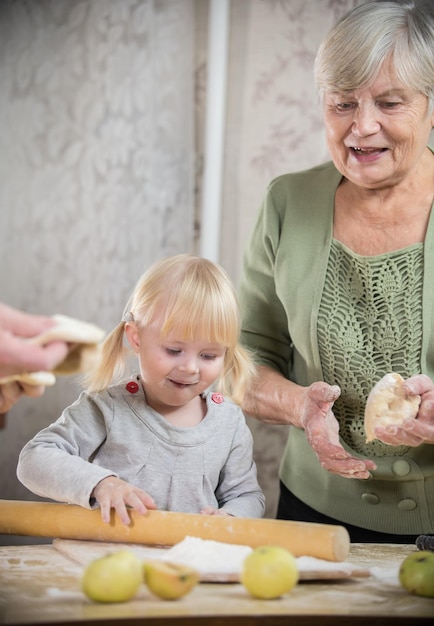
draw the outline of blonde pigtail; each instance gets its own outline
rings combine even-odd
[[[247,389],[256,373],[256,366],[251,352],[238,343],[233,351],[228,351],[227,361],[222,377],[220,381],[219,390],[237,404],[241,405]]]
[[[102,344],[99,359],[94,369],[84,378],[83,383],[89,392],[98,392],[103,390],[110,386],[114,381],[118,381],[123,377],[125,370],[126,359],[128,351],[124,344],[124,332],[125,322],[122,321],[108,334]]]

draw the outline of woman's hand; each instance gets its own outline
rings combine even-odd
[[[308,440],[323,467],[333,473],[350,478],[366,479],[370,477],[370,470],[377,469],[374,462],[353,457],[346,452],[339,440],[339,425],[332,411],[333,404],[340,394],[340,388],[323,382],[317,382],[307,387],[303,387],[288,380],[279,373],[268,366],[258,366],[258,373],[244,399],[243,408],[245,413],[266,423],[273,424],[291,425],[304,429]]]
[[[360,459],[353,457],[345,451],[339,440],[339,425],[332,411],[332,406],[341,393],[338,386],[331,386],[324,382],[317,382],[305,388],[302,408],[301,425],[305,431],[307,440],[312,447],[322,466],[330,472],[349,478],[366,479],[370,477],[370,471],[377,468],[373,461]]]
[[[27,340],[54,326],[54,320],[48,316],[32,315],[12,308],[0,303],[0,378],[29,371],[50,371],[68,355],[68,347],[67,342],[55,341],[41,347]]]
[[[421,402],[418,413],[415,419],[407,419],[399,426],[392,424],[385,427],[376,427],[375,434],[378,439],[387,444],[394,446],[405,445],[405,446],[416,447],[425,443],[434,444],[434,382],[426,375],[419,374],[406,379],[404,383],[404,389],[409,395],[421,395]]]
[[[0,379],[7,378],[13,375],[31,371],[50,371],[68,355],[68,345],[64,342],[56,341],[41,347],[28,341],[28,339],[52,327],[54,322],[50,317],[28,314],[0,303]],[[0,413],[6,413],[18,400],[23,394],[31,397],[40,397],[44,392],[45,386],[27,384],[15,381],[6,381],[0,385]]]
[[[141,489],[114,476],[109,476],[98,483],[92,492],[92,496],[98,503],[100,507],[103,522],[109,523],[111,510],[113,507],[123,524],[129,525],[131,520],[126,506],[135,510],[141,514],[145,514],[148,509],[158,509],[152,497]]]

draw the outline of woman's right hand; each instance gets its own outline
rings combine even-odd
[[[114,476],[110,476],[100,481],[93,490],[91,495],[98,503],[100,507],[103,522],[108,523],[110,522],[111,509],[114,508],[116,513],[124,525],[129,525],[131,520],[126,506],[135,510],[141,514],[145,514],[148,509],[158,509],[152,497],[141,489],[121,479]]]
[[[373,461],[360,459],[351,456],[343,447],[339,439],[339,424],[332,411],[333,404],[340,395],[340,390],[338,386],[332,386],[324,382],[316,382],[305,388],[302,397],[301,426],[305,431],[306,437],[323,467],[330,472],[347,478],[366,479],[370,477],[370,471],[377,468]]]

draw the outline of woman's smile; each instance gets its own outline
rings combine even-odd
[[[378,156],[386,151],[386,148],[365,148],[353,146],[350,149],[353,153],[358,159],[362,160],[368,157],[374,156],[374,157]]]

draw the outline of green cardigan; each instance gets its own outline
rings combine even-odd
[[[243,317],[242,341],[256,353],[259,362],[277,369],[287,378],[303,386],[323,379],[317,337],[317,320],[332,238],[334,197],[341,175],[330,161],[307,171],[280,176],[271,182],[245,254],[239,294]],[[425,445],[411,449],[405,456],[375,457],[377,468],[370,480],[349,479],[332,474],[321,467],[302,430],[291,426],[280,468],[280,478],[290,491],[311,507],[339,521],[378,531],[399,534],[421,534],[434,533],[434,445]],[[434,219],[430,219],[424,247],[423,330],[420,371],[434,378]]]

